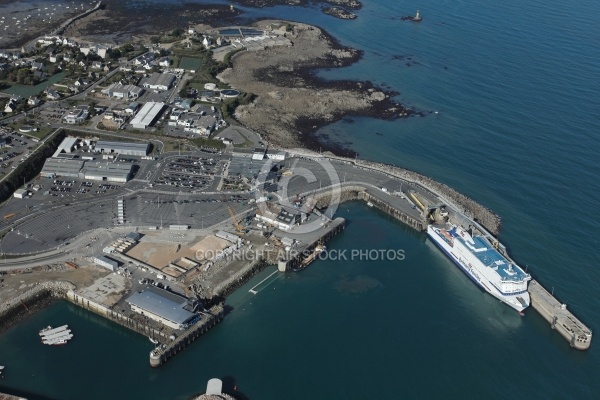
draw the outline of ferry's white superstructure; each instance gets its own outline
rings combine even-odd
[[[506,304],[520,312],[530,305],[530,299],[526,284],[532,277],[523,271],[520,267],[499,253],[484,236],[472,236],[466,231],[460,227],[452,225],[450,229],[428,225],[428,235],[464,273],[483,289]]]

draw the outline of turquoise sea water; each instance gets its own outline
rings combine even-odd
[[[407,259],[393,262],[317,261],[301,273],[282,276],[253,297],[243,287],[229,299],[237,309],[206,336],[158,370],[148,368],[149,341],[61,302],[0,336],[0,363],[9,367],[0,385],[57,399],[96,399],[107,398],[182,399],[203,389],[208,378],[220,377],[250,400],[291,399],[440,398],[599,399],[600,354],[596,342],[588,352],[576,352],[531,309],[523,318],[478,290],[424,237],[357,203],[339,208],[349,222],[347,230],[330,243],[330,248],[402,248]],[[417,2],[381,0],[366,2],[356,21],[341,21],[322,14],[317,7],[244,9],[252,17],[276,16],[320,25],[344,44],[364,50],[364,59],[349,68],[319,72],[324,78],[363,79],[397,90],[399,101],[423,110],[439,111],[426,117],[388,122],[364,118],[351,118],[322,129],[321,133],[341,142],[350,142],[361,157],[397,164],[431,176],[450,185],[496,211],[503,217],[502,239],[517,260],[595,330],[600,320],[597,286],[600,276],[596,263],[600,255],[596,233],[600,167],[596,161],[600,146],[600,28],[596,22],[600,3],[591,1],[505,2],[443,1]],[[37,340],[37,329],[63,319],[76,328],[77,340],[59,349],[44,348]],[[419,25],[398,20],[419,8],[425,20]],[[417,63],[408,67],[406,57]]]

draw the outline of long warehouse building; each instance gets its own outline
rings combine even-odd
[[[164,108],[165,104],[161,102],[147,102],[142,108],[136,115],[131,122],[131,126],[136,129],[145,129],[152,125],[162,110]]]
[[[84,165],[84,161],[79,159],[50,158],[48,158],[45,163],[42,169],[41,174],[42,177],[54,178],[58,176],[62,177],[66,177],[81,178],[82,174],[81,172]]]
[[[175,329],[184,329],[186,324],[197,315],[185,309],[188,302],[186,298],[164,291],[149,287],[144,290],[135,293],[125,300],[131,307],[132,310]]]
[[[129,164],[119,164],[104,162],[86,162],[84,170],[84,178],[90,180],[126,183],[131,177],[133,165]]]
[[[61,177],[78,178],[99,181],[125,183],[132,177],[133,164],[122,164],[106,162],[92,161],[85,161],[74,159],[48,158],[45,163],[41,173],[42,177],[52,178]]]
[[[147,143],[118,142],[116,141],[97,141],[95,145],[95,151],[105,153],[116,153],[122,155],[147,156],[149,149],[149,144]]]

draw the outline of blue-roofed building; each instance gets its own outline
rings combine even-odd
[[[148,317],[165,325],[175,329],[185,329],[188,323],[197,319],[197,314],[187,310],[188,300],[183,297],[167,291],[151,287],[149,287],[141,291],[135,293],[126,300],[133,311]]]

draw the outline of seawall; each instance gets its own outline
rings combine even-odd
[[[0,304],[0,331],[3,331],[17,323],[22,319],[32,314],[36,311],[46,306],[56,299],[65,297],[66,292],[75,288],[73,284],[69,282],[57,281],[59,282],[47,282],[41,283],[12,299]]]

